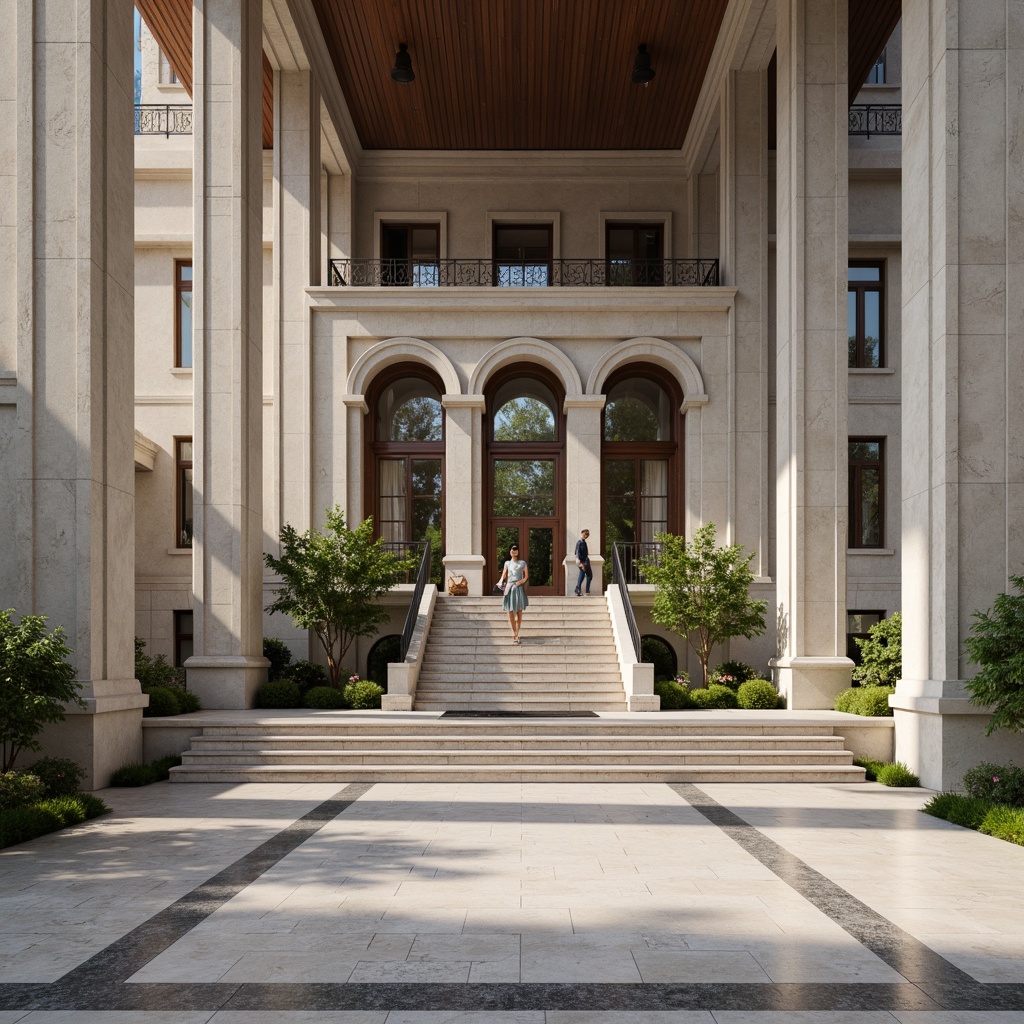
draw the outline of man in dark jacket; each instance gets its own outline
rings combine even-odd
[[[582,596],[582,591],[584,580],[586,580],[585,594],[589,597],[592,579],[592,571],[589,556],[587,540],[590,534],[590,530],[582,529],[581,536],[576,545],[575,556],[579,571],[579,575],[575,590],[575,596]]]

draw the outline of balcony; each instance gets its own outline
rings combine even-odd
[[[869,138],[873,135],[897,136],[902,134],[902,106],[898,104],[875,105],[869,104],[860,104],[849,107],[849,135]]]
[[[329,262],[328,279],[331,287],[402,287],[425,288],[454,287],[543,288],[552,287],[706,287],[719,285],[718,259],[647,259],[612,261],[601,259],[558,259],[545,263],[496,262],[490,259],[441,259],[421,262],[389,259],[361,259],[334,259]]]
[[[192,104],[161,105],[157,104],[136,104],[134,108],[134,132],[135,136],[158,135],[168,137],[175,135],[192,135]]]

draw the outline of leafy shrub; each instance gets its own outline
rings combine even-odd
[[[345,703],[350,707],[356,710],[373,709],[380,709],[381,701],[384,691],[379,685],[368,680],[361,680],[357,677],[345,686],[343,693]]]
[[[345,698],[342,692],[330,686],[325,685],[321,686],[315,686],[306,691],[303,700],[303,706],[307,708],[324,710],[344,708],[346,705]]]
[[[295,708],[300,706],[302,699],[300,688],[291,679],[284,679],[267,682],[258,688],[255,697],[255,707],[272,709]]]
[[[718,666],[711,675],[711,681],[718,681],[719,677],[730,676],[735,682],[735,688],[746,681],[758,678],[758,672],[751,665],[738,661],[727,661]]]
[[[148,694],[150,698],[150,703],[143,711],[144,717],[164,717],[176,715],[181,713],[182,707],[178,694],[186,692],[176,687],[168,686],[154,686],[147,688],[143,688],[143,692]]]
[[[57,797],[12,809],[0,811],[0,848],[10,846],[94,817],[109,811],[108,807],[98,798],[90,794],[77,794]]]
[[[881,784],[891,787],[916,787],[920,785],[919,777],[911,771],[907,765],[902,762],[893,762],[880,765],[874,772],[876,780]]]
[[[45,785],[39,777],[29,773],[12,771],[0,774],[0,810],[6,810],[37,802],[45,797]]]
[[[726,685],[712,683],[706,689],[696,689],[690,692],[691,701],[697,707],[704,709],[732,709],[738,707],[738,703],[736,693]]]
[[[745,709],[774,709],[778,707],[779,701],[779,695],[772,683],[768,680],[755,678],[746,680],[740,684],[737,693],[738,706]]]
[[[1024,770],[1013,764],[1001,765],[990,763],[982,763],[965,773],[963,781],[965,791],[970,796],[1013,807],[1024,807]]]
[[[687,709],[693,707],[693,703],[689,689],[675,680],[657,680],[654,684],[654,691],[661,699],[661,710],[667,711]]]
[[[1024,846],[1024,808],[1001,805],[992,806],[979,827],[982,833],[1020,845]]]
[[[153,761],[149,764],[136,763],[126,764],[113,773],[110,784],[114,787],[139,787],[168,779],[170,769],[181,764],[181,757],[173,755]]]
[[[139,681],[144,693],[153,687],[161,687],[173,685],[180,680],[180,671],[168,663],[166,657],[162,654],[153,657],[145,653],[146,642],[139,637],[135,637],[135,676]]]
[[[902,620],[900,611],[868,628],[869,635],[867,639],[854,638],[860,650],[861,664],[854,668],[852,679],[862,687],[882,686],[894,687],[900,678],[902,670],[902,651],[901,642]]]
[[[835,699],[834,709],[841,712],[871,717],[888,717],[894,714],[888,704],[888,696],[895,692],[894,687],[884,686],[861,686],[848,689],[841,692]]]
[[[183,714],[195,712],[202,710],[200,698],[194,692],[182,689],[177,689],[177,697],[180,709],[179,713]]]
[[[322,666],[305,660],[300,660],[290,666],[288,672],[288,678],[303,692],[315,686],[327,685],[327,674]]]
[[[674,651],[667,641],[658,636],[650,635],[641,637],[641,661],[653,664],[655,679],[661,681],[674,679],[677,672],[677,659]]]
[[[45,788],[45,797],[53,797],[76,794],[79,786],[85,775],[84,769],[76,762],[66,758],[46,757],[36,761],[27,771],[41,780]]]
[[[273,681],[285,677],[288,673],[287,669],[291,662],[292,655],[288,647],[282,640],[275,638],[263,637],[263,655],[270,663],[268,674],[268,680]]]

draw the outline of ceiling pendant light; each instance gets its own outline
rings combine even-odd
[[[655,72],[651,65],[651,55],[647,52],[647,48],[645,44],[639,44],[631,77],[633,83],[646,85],[655,77]]]
[[[395,57],[394,67],[390,70],[390,75],[393,81],[403,84],[407,84],[413,82],[415,78],[415,74],[412,67],[411,58],[405,43],[401,43]]]

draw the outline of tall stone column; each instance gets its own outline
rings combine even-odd
[[[573,593],[579,574],[573,554],[581,529],[590,529],[589,547],[593,573],[591,592],[599,595],[603,590],[603,525],[600,514],[602,503],[601,486],[602,412],[606,400],[604,395],[588,395],[565,399],[566,427],[566,532],[565,541],[567,554],[564,561],[565,591],[567,596]]]
[[[831,708],[835,695],[849,684],[853,664],[845,656],[847,517],[847,426],[846,283],[848,256],[848,185],[847,0],[777,0],[778,127],[777,154],[777,606],[778,656],[772,663],[790,708]]]
[[[482,507],[482,416],[485,406],[484,395],[460,395],[446,394],[441,399],[446,412],[445,505],[445,556],[443,560],[446,572],[465,575],[472,595],[482,595],[486,557],[482,552],[482,520],[486,512]]]
[[[0,507],[7,534],[0,548],[0,607],[48,616],[48,627],[64,626],[86,709],[71,708],[64,722],[44,730],[44,753],[72,757],[85,768],[87,788],[105,787],[114,768],[141,757],[141,709],[147,702],[134,678],[133,207],[131,4],[124,0],[39,5],[23,1],[7,5],[8,23],[0,44],[0,125],[5,141],[0,154],[0,265],[4,282],[0,295]]]
[[[1022,737],[998,732],[985,739],[986,713],[968,704],[964,682],[976,673],[961,649],[975,610],[989,610],[996,595],[1009,589],[1008,576],[1024,572],[1024,312],[1020,300],[1024,278],[1024,119],[1019,98],[1024,82],[1024,36],[1019,14],[1001,0],[910,0],[904,5],[903,266],[902,292],[903,456],[902,546],[903,674],[894,697],[897,756],[909,764],[930,789],[960,788],[963,771],[981,761],[1024,757]]]
[[[242,708],[251,706],[256,688],[266,677],[267,662],[262,656],[263,497],[262,470],[262,6],[230,0],[194,0],[193,36],[194,224],[194,535],[193,540],[194,656],[186,662],[189,683],[208,708]]]

